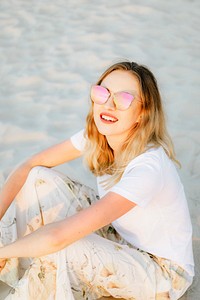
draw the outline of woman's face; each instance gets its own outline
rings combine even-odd
[[[128,71],[120,70],[115,70],[105,77],[102,82],[100,86],[106,87],[111,93],[111,94],[124,91],[129,93],[135,96],[133,101],[127,110],[118,110],[115,105],[112,94],[109,98],[106,103],[102,104],[102,105],[94,103],[93,110],[94,116],[94,120],[98,130],[102,135],[105,135],[112,149],[117,147],[117,143],[121,144],[126,138],[129,132],[133,127],[139,120],[141,112],[142,107],[140,97],[140,88],[139,83],[137,77]]]

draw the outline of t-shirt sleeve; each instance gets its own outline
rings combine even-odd
[[[161,168],[158,161],[152,158],[148,158],[141,162],[135,163],[129,166],[125,171],[120,181],[114,186],[109,191],[114,192],[122,196],[135,203],[139,206],[144,207],[159,193],[162,188],[163,184],[163,177],[162,173]]]
[[[84,136],[84,131],[85,131],[83,128],[82,130],[78,132],[72,136],[71,137],[70,139],[74,147],[78,150],[82,152],[83,151],[85,146],[86,140]]]

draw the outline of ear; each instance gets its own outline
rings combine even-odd
[[[142,114],[140,114],[137,119],[136,123],[139,123],[140,122],[142,118]]]

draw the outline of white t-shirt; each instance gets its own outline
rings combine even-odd
[[[138,205],[112,223],[116,230],[123,238],[136,247],[157,256],[169,259],[175,262],[184,268],[192,275],[194,275],[194,266],[192,246],[192,229],[187,202],[182,184],[173,163],[168,157],[162,147],[151,149],[132,160],[127,166],[120,181],[108,190],[103,189],[100,182],[111,175],[106,175],[97,178],[99,196],[102,197],[110,191],[118,194],[137,204]],[[83,135],[84,129],[70,138],[74,147],[81,151],[84,149],[85,139]]]

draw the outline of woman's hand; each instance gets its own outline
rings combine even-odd
[[[5,266],[6,262],[6,259],[4,258],[2,259],[0,259],[0,274],[1,272]]]

